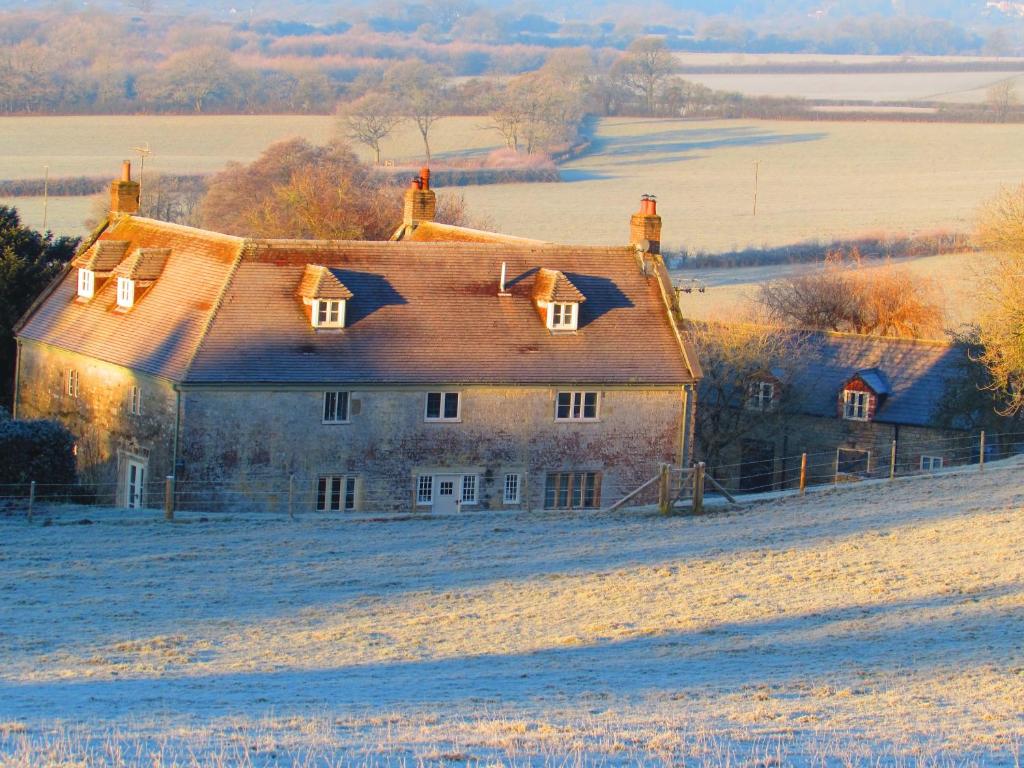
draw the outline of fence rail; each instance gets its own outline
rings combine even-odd
[[[697,513],[703,511],[707,495],[720,497],[731,504],[743,504],[746,497],[767,492],[805,494],[809,488],[931,474],[957,467],[974,466],[983,473],[988,462],[1024,453],[1024,431],[987,434],[983,432],[933,440],[895,440],[883,450],[869,451],[839,447],[830,451],[806,452],[763,461],[686,467],[659,465],[655,474],[632,490],[627,489],[603,511],[612,512],[627,506],[657,505],[663,513],[685,510]],[[149,512],[162,511],[166,519],[173,519],[176,511],[202,512],[245,511],[287,513],[290,517],[318,511],[316,477],[264,473],[246,476],[231,484],[214,480],[166,477],[127,488],[124,482],[81,482],[73,484],[54,484],[34,480],[0,485],[0,514],[26,516],[29,521],[55,507],[83,506],[135,508]],[[915,462],[906,458],[908,453],[919,458]]]

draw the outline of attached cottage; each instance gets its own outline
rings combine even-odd
[[[201,508],[248,507],[285,509],[290,495],[299,510],[450,511],[462,508],[585,509],[603,507],[654,474],[660,462],[689,463],[698,365],[675,323],[672,285],[658,252],[661,220],[647,199],[631,222],[632,243],[621,247],[564,246],[443,225],[431,221],[435,205],[427,171],[407,190],[405,218],[391,242],[257,240],[232,237],[138,217],[138,188],[126,166],[122,179],[113,183],[110,221],[20,322],[16,411],[19,418],[57,417],[76,434],[80,475],[116,504],[134,508],[161,503],[155,486],[174,474],[181,504]]]

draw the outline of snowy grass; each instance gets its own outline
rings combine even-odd
[[[158,512],[69,511],[48,526],[0,517],[0,766],[57,765],[596,765],[1019,766],[1024,728],[1024,461],[1000,466],[780,500],[698,518],[616,515],[508,514],[384,521],[239,515],[163,523]]]

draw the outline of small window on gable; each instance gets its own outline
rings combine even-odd
[[[748,410],[765,411],[771,410],[774,406],[775,390],[775,383],[770,381],[762,381],[751,381],[748,394],[747,406]]]
[[[78,296],[85,299],[89,299],[93,298],[95,290],[95,272],[89,269],[81,268],[78,271]]]
[[[864,391],[852,390],[844,390],[843,397],[843,419],[850,420],[865,421],[869,420],[869,411],[870,393]]]
[[[130,413],[133,415],[141,415],[141,391],[138,385],[132,385],[129,390],[130,408]]]
[[[543,268],[538,271],[535,279],[532,297],[547,328],[553,331],[576,331],[579,326],[579,318],[580,304],[586,299],[566,275],[559,271]]]
[[[309,306],[309,318],[311,326],[315,328],[345,328],[346,302],[352,298],[352,293],[340,281],[333,271],[321,265],[307,264],[298,288],[298,294],[304,305]]]
[[[430,421],[459,421],[461,414],[459,392],[429,392],[426,397],[425,420]]]
[[[135,289],[135,281],[129,278],[123,277],[118,277],[117,286],[117,305],[126,308],[130,308],[134,305]]]
[[[557,393],[555,418],[559,421],[577,421],[596,420],[598,416],[598,392],[564,391]]]

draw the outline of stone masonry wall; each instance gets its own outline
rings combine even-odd
[[[351,392],[351,423],[322,424],[323,390],[189,390],[183,393],[182,471],[178,487],[207,506],[235,506],[256,501],[260,508],[281,510],[287,506],[289,475],[294,475],[294,498],[297,511],[314,509],[317,477],[324,475],[357,476],[357,509],[376,511],[409,511],[415,507],[415,476],[448,471],[479,474],[479,504],[485,508],[501,508],[504,473],[523,474],[523,508],[542,509],[545,473],[563,470],[597,470],[602,472],[601,505],[607,505],[656,474],[659,462],[678,462],[684,402],[682,388],[601,390],[598,422],[555,422],[555,387],[463,387],[460,422],[425,422],[424,416],[426,389],[365,389]]]

